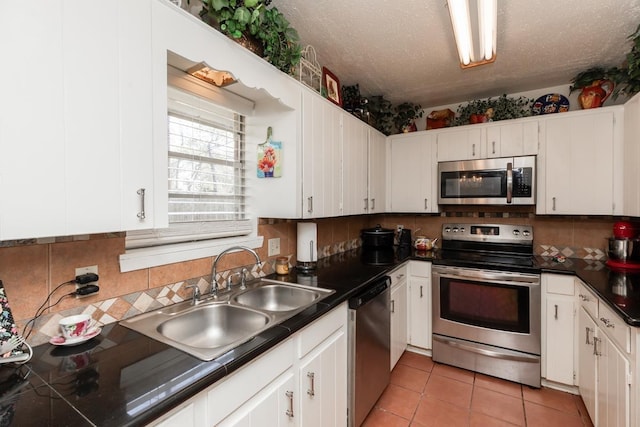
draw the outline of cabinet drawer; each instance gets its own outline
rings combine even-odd
[[[389,273],[389,277],[391,278],[391,288],[395,288],[394,287],[402,282],[406,281],[407,275],[407,265],[405,264]]]
[[[575,281],[573,275],[551,274],[553,275],[548,275],[546,280],[547,284],[547,293],[566,295],[574,295],[574,287]]]
[[[596,297],[591,291],[587,289],[585,285],[578,281],[579,285],[578,290],[578,295],[580,304],[586,311],[590,315],[594,318],[598,318],[598,313],[599,301]]]
[[[597,322],[599,327],[621,348],[628,353],[631,353],[630,338],[630,333],[631,335],[630,327],[616,314],[609,307],[602,303],[599,307],[599,313]]]
[[[418,276],[430,278],[431,276],[431,262],[421,261],[411,261],[409,266],[410,274],[413,276]]]
[[[318,320],[307,326],[300,332],[298,342],[298,357],[302,358],[334,332],[347,323],[347,303],[345,302]]]

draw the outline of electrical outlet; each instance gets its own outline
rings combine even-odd
[[[97,275],[98,275],[98,267],[99,266],[95,265],[94,266],[90,266],[77,268],[75,270],[75,277],[88,273],[93,273]],[[76,283],[76,289],[90,284],[94,285],[98,283],[99,282],[92,282],[81,285]]]
[[[280,253],[280,238],[273,238],[268,240],[268,256],[272,256],[279,255]]]

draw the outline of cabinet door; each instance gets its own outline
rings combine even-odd
[[[601,427],[630,426],[630,401],[630,377],[629,362],[604,333],[598,330],[596,340],[598,382],[597,387],[597,420],[595,424]]]
[[[613,189],[614,114],[606,111],[562,118],[555,118],[546,120],[545,143],[545,156],[546,168],[544,212],[540,212],[540,205],[537,213],[555,214],[602,214],[611,215],[613,211]]]
[[[575,326],[574,319],[574,300],[573,296],[569,296],[552,294],[547,294],[546,301],[546,379],[557,382],[570,385],[574,385],[574,330]]]
[[[369,153],[368,176],[368,183],[369,213],[380,213],[384,212],[386,203],[386,139],[384,135],[374,129],[369,129]]]
[[[341,161],[341,113],[326,100],[314,93],[303,91],[302,121],[303,157],[303,218],[310,218],[335,216],[340,214],[342,196]]]
[[[347,415],[347,386],[346,382],[347,370],[347,337],[343,327],[316,348],[302,360],[298,373],[300,404],[300,426],[334,427],[346,425]]]
[[[435,191],[437,170],[433,155],[433,151],[435,147],[435,136],[423,133],[417,133],[408,135],[401,135],[390,138],[389,179],[390,183],[389,188],[390,208],[392,212],[437,212],[438,208],[437,199]]]
[[[465,160],[482,158],[483,154],[481,148],[481,143],[482,133],[481,129],[466,129],[458,131],[448,131],[438,134],[437,139],[437,160],[442,161]]]
[[[578,384],[580,394],[589,414],[591,420],[596,420],[596,375],[597,363],[594,348],[594,342],[596,331],[596,325],[583,307],[581,307],[578,316],[578,365],[579,379]]]
[[[361,121],[347,113],[343,113],[343,197],[344,215],[367,214],[369,205],[367,190],[368,158],[368,132],[367,125]]]
[[[432,331],[431,326],[431,282],[430,278],[424,277],[410,276],[409,281],[408,343],[414,346],[426,349],[431,349],[431,335]]]
[[[486,127],[486,149],[488,158],[517,156],[528,155],[535,155],[538,151],[538,125],[537,121],[529,121],[525,122],[521,122],[493,125]]]
[[[297,397],[294,392],[295,388],[294,376],[292,371],[288,371],[262,390],[251,399],[219,423],[215,425],[222,427],[232,426],[241,427],[258,427],[267,426],[282,427],[295,425],[295,400]]]
[[[624,186],[623,190],[624,192],[623,214],[631,216],[640,216],[640,168],[637,167],[640,162],[640,93],[624,104],[624,154],[623,158]]]
[[[391,351],[391,363],[390,370],[392,370],[406,348],[407,344],[407,287],[406,280],[402,280],[395,288],[391,290]]]

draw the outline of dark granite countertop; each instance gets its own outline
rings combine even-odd
[[[437,253],[402,253],[389,265],[368,265],[359,251],[351,251],[320,260],[313,274],[292,273],[288,276],[272,278],[334,289],[336,293],[285,322],[266,331],[250,341],[211,362],[205,362],[115,323],[105,326],[99,336],[81,345],[69,347],[57,347],[47,344],[36,347],[31,361],[20,370],[30,374],[11,392],[11,376],[16,371],[6,366],[0,367],[0,381],[7,379],[8,392],[2,393],[4,383],[0,382],[0,425],[31,426],[65,425],[74,426],[122,426],[143,425],[157,418],[274,346],[355,294],[369,283],[409,259],[443,262],[437,259]],[[625,276],[626,295],[623,299],[619,294],[619,276],[609,271],[603,263],[569,259],[563,264],[539,256],[535,261],[539,271],[566,274],[575,274],[631,325],[640,327],[640,275]]]

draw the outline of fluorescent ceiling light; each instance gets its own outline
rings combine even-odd
[[[460,67],[466,68],[494,62],[496,55],[497,0],[447,0],[450,15],[460,61]]]

